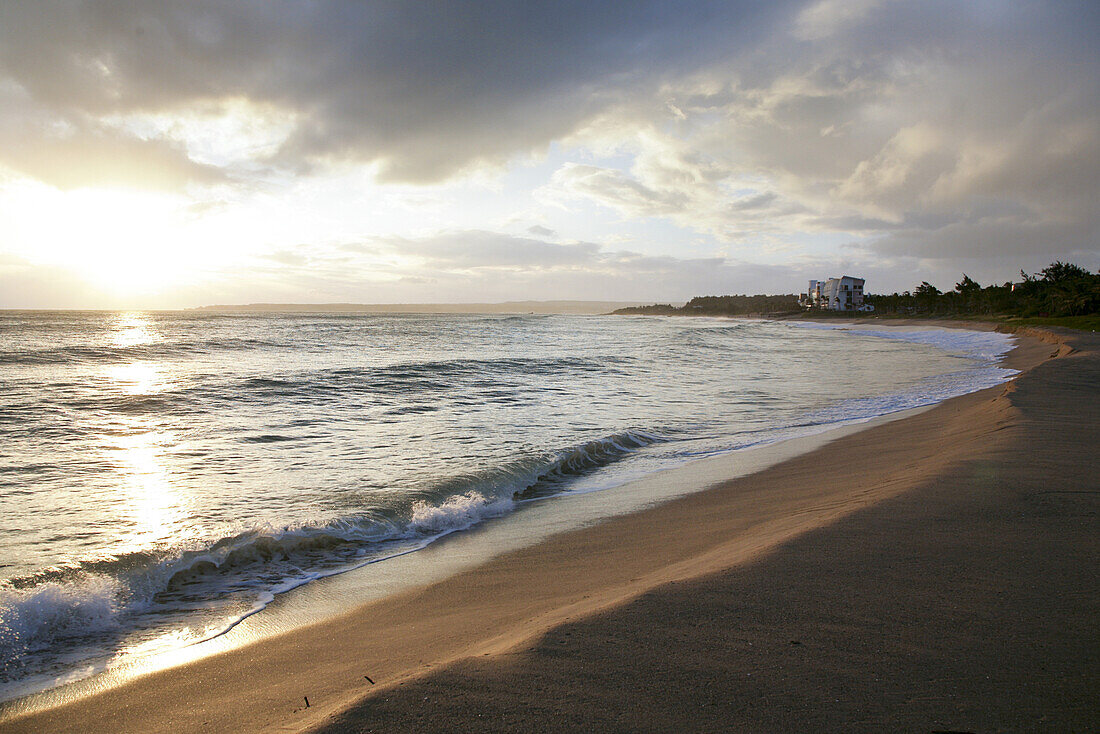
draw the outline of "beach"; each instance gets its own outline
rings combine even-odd
[[[143,677],[61,706],[2,722],[2,731],[690,731],[1091,730],[1100,725],[1100,649],[1096,628],[1100,615],[1100,484],[1098,480],[1100,340],[1093,334],[1034,329],[1025,332],[1005,363],[1023,373],[1010,383],[948,400],[925,412],[842,436],[816,450],[645,510],[544,539],[435,582],[371,602],[334,619]]]

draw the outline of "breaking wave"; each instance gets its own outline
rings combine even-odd
[[[216,635],[268,604],[277,595],[310,581],[425,547],[434,540],[511,512],[518,502],[557,494],[567,479],[607,465],[661,439],[653,433],[634,431],[523,459],[480,475],[454,478],[429,491],[402,498],[389,507],[371,507],[358,515],[280,528],[259,526],[192,546],[84,560],[4,581],[0,586],[0,683],[24,674],[24,658],[64,644],[111,640],[155,624],[172,611],[214,605],[227,596],[235,601],[236,612],[226,612]]]

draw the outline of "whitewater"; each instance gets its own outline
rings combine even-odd
[[[0,701],[220,635],[289,589],[417,551],[442,537],[488,522],[516,522],[527,505],[614,487],[697,459],[741,450],[937,402],[1002,382],[1014,374],[996,362],[1013,344],[1006,334],[939,329],[850,330],[834,324],[722,319],[596,316],[153,312],[0,312]]]

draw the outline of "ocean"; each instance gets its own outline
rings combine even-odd
[[[489,522],[521,522],[525,506],[547,506],[571,494],[598,492],[701,458],[733,452],[933,403],[1000,383],[1014,374],[995,363],[1013,344],[1008,335],[941,329],[846,329],[830,323],[695,318],[529,315],[147,312],[0,312],[0,700],[10,699],[220,635],[295,587],[422,549],[439,538]]]

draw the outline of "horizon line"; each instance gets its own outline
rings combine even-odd
[[[412,302],[399,303],[311,302],[259,302],[236,304],[215,304],[169,308],[135,308],[119,307],[111,308],[1,307],[0,312],[101,312],[105,313],[133,311],[154,312],[223,311],[273,312],[277,311],[320,312],[423,312],[434,310],[445,312],[505,312],[509,309],[550,313],[560,312],[551,309],[564,309],[564,312],[593,313],[602,307],[610,309],[651,304],[652,301],[633,300],[629,301],[606,300],[556,299],[552,300],[516,300],[493,302]]]

